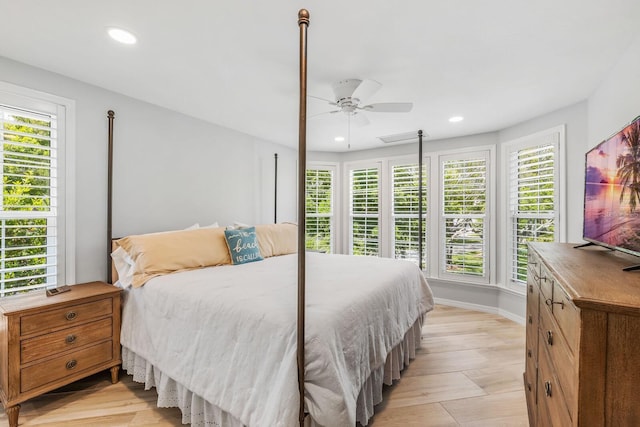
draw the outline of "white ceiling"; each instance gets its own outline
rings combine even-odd
[[[351,150],[383,146],[377,137],[423,129],[433,139],[494,131],[587,98],[640,31],[640,0],[397,0],[303,1],[295,0],[235,0],[221,1],[113,0],[106,2],[79,0],[0,0],[0,55],[61,74],[275,142],[297,147],[298,93],[298,9],[308,8],[311,18],[308,32],[309,94],[332,99],[331,83],[346,78],[375,79],[384,85],[367,103],[396,101],[415,103],[411,113],[368,113],[371,124],[363,127],[351,126]],[[334,136],[347,136],[347,116],[340,112],[308,119],[308,148],[312,150],[345,151],[348,142],[335,143]],[[140,42],[133,46],[120,45],[107,38],[106,27],[118,26],[134,32]],[[334,109],[322,101],[308,99],[308,115]],[[466,120],[454,124],[447,122],[452,115],[463,115]]]

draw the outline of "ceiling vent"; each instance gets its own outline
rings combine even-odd
[[[383,143],[414,142],[418,142],[418,131],[413,131],[415,132],[410,132],[404,133],[378,137]],[[423,132],[423,139],[428,138],[428,134]]]

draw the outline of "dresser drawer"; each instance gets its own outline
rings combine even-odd
[[[86,348],[46,361],[21,369],[20,386],[23,393],[73,374],[108,362],[113,359],[112,349],[113,345],[112,341],[108,341]]]
[[[544,264],[545,263],[541,263],[540,268],[540,277],[539,281],[540,285],[541,298],[544,302],[544,300],[552,298],[553,286],[554,279],[552,275]]]
[[[110,339],[113,333],[113,319],[110,317],[108,318],[69,328],[52,333],[24,340],[21,343],[21,365],[50,355],[67,351],[107,339]]]
[[[541,306],[540,315],[539,358],[540,360],[544,354],[548,354],[552,362],[549,366],[555,368],[554,372],[558,379],[556,386],[556,395],[563,394],[567,402],[573,402],[576,396],[577,382],[577,367],[565,341],[557,326],[553,321],[549,308]],[[543,363],[538,360],[539,366]]]
[[[567,427],[571,426],[571,417],[566,402],[562,393],[559,389],[559,382],[548,360],[549,356],[541,347],[538,376],[538,405],[543,408],[542,412],[547,414],[550,426],[557,427]],[[539,416],[539,421],[543,424],[544,418]]]
[[[567,343],[572,354],[576,354],[578,348],[580,324],[580,314],[579,309],[575,306],[561,286],[556,282],[554,282],[553,296],[552,313]]]
[[[112,314],[112,298],[108,298],[95,301],[66,307],[29,315],[22,316],[20,323],[20,332],[23,336],[42,331],[53,330],[57,328],[73,326],[79,323],[96,318]]]

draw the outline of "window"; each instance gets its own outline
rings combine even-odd
[[[396,164],[391,166],[392,196],[393,252],[395,258],[411,260],[418,265],[419,249],[419,238],[425,235],[427,211],[427,189],[424,177],[427,176],[426,167],[423,166],[423,216],[422,231],[419,230],[419,167],[417,163],[403,164]],[[426,265],[426,245],[423,240],[423,259],[422,266]]]
[[[318,168],[308,167],[306,171],[306,248],[327,253],[333,253],[334,231],[334,205],[333,200],[335,172],[333,168]]]
[[[558,214],[557,203],[559,174],[557,164],[560,130],[549,132],[533,136],[516,144],[511,144],[508,149],[509,221],[508,241],[509,261],[509,278],[512,283],[525,284],[527,275],[527,242],[549,242],[557,240],[557,224]]]
[[[357,255],[369,255],[378,256],[380,252],[379,242],[380,232],[380,213],[379,192],[380,166],[358,169],[351,169],[349,173],[350,205],[349,211],[350,239],[350,254]]]
[[[441,156],[441,190],[442,194],[441,227],[442,242],[441,259],[441,274],[446,275],[464,276],[468,278],[483,278],[488,280],[487,262],[488,254],[487,248],[488,234],[488,152],[480,155],[469,154],[454,156]]]
[[[55,285],[64,281],[67,267],[65,253],[65,224],[62,214],[65,210],[64,186],[65,160],[63,154],[65,119],[65,107],[42,101],[2,92],[0,88],[0,156],[3,193],[0,205],[0,296],[41,288],[48,285]],[[73,280],[73,272],[67,276]]]

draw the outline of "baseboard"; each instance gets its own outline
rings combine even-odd
[[[506,318],[519,324],[524,325],[525,323],[525,318],[517,315],[509,311],[491,306],[488,306],[453,300],[441,298],[434,298],[434,301],[439,304],[476,311],[484,312],[492,314],[496,314]]]

